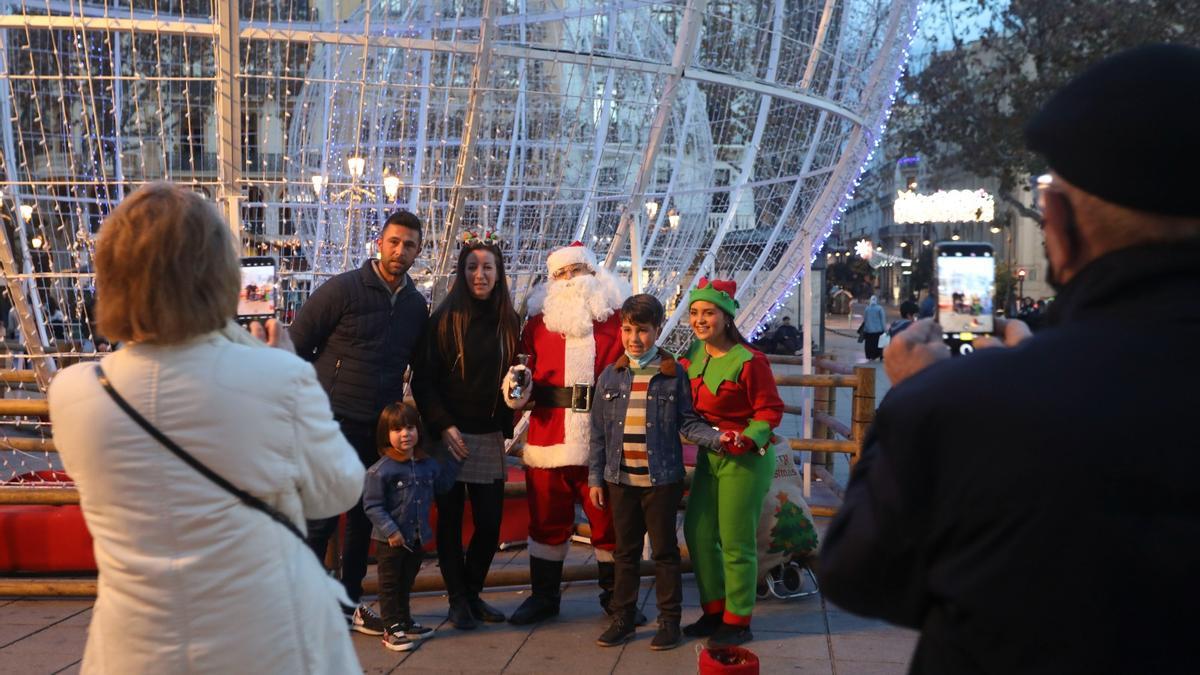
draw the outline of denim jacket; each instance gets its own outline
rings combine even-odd
[[[689,380],[674,358],[662,349],[659,373],[653,376],[648,385],[646,416],[646,440],[650,479],[653,486],[669,484],[683,480],[685,473],[682,457],[681,434],[701,446],[719,447],[720,432],[705,422],[693,409]],[[618,483],[623,444],[623,430],[633,378],[628,357],[623,354],[616,362],[606,367],[597,380],[590,420],[589,487],[602,487],[605,482]]]
[[[406,542],[430,542],[433,536],[430,521],[430,511],[436,494],[441,494],[449,490],[455,482],[461,463],[452,459],[445,464],[433,459],[418,459],[400,462],[385,456],[367,470],[364,483],[363,509],[373,525],[371,537],[379,541],[387,541],[390,535],[400,531]]]

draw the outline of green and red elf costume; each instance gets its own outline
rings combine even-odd
[[[721,357],[710,356],[703,341],[695,340],[681,362],[688,371],[696,413],[723,432],[721,449],[702,449],[698,455],[685,518],[685,536],[695,572],[704,616],[696,625],[699,635],[707,634],[721,624],[748,629],[756,598],[757,573],[757,530],[765,496],[769,490],[776,467],[775,453],[771,443],[774,428],[780,424],[785,409],[766,355],[745,344],[737,344]],[[690,292],[689,305],[698,301],[711,302],[732,318],[737,310],[735,281],[701,279],[699,286]]]

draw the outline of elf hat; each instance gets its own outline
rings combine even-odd
[[[689,306],[697,301],[707,301],[717,306],[731,316],[735,316],[740,306],[735,298],[737,289],[736,282],[732,280],[725,280],[715,279],[711,281],[706,277],[702,277],[699,281],[697,287],[690,292],[688,302]]]
[[[586,247],[578,240],[569,245],[556,249],[549,254],[547,261],[547,270],[551,275],[557,270],[570,265],[581,263],[586,265],[594,271],[597,267],[597,261],[592,251]]]

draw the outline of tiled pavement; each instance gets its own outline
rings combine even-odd
[[[377,637],[351,634],[366,673],[571,673],[577,675],[620,673],[687,673],[696,671],[699,642],[689,641],[669,652],[651,652],[648,645],[654,631],[655,610],[653,580],[645,577],[642,586],[642,606],[650,620],[633,641],[621,647],[601,648],[593,643],[608,624],[599,611],[595,582],[572,582],[564,589],[561,616],[532,628],[493,623],[472,631],[457,631],[445,621],[445,595],[431,593],[415,596],[412,606],[417,620],[438,630],[415,651],[400,653],[385,650]],[[761,660],[762,673],[818,673],[838,675],[853,673],[903,673],[914,645],[915,633],[842,612],[819,596],[790,601],[768,600],[759,603],[752,627],[756,639],[747,645]],[[91,600],[0,599],[0,674],[77,673],[91,614]],[[487,591],[484,599],[508,614],[528,595],[527,587]],[[691,575],[684,576],[684,622],[699,617],[698,599]],[[527,564],[523,550],[499,553],[493,568]],[[574,544],[568,564],[590,562],[589,547]],[[436,574],[435,561],[429,560],[422,573]]]

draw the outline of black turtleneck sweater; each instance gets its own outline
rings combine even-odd
[[[473,300],[472,315],[465,337],[465,368],[461,367],[459,354],[444,352],[437,338],[437,327],[443,311],[438,311],[431,318],[419,353],[422,358],[414,359],[413,393],[428,433],[436,440],[448,426],[456,426],[461,432],[479,434],[500,431],[507,438],[511,437],[513,428],[513,414],[502,399],[500,384],[513,355],[502,354],[504,347],[500,337],[498,316],[487,302]]]

